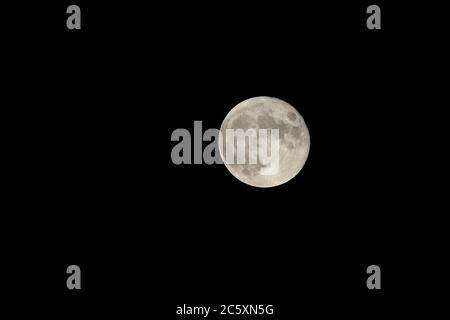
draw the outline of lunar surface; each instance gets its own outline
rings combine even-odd
[[[219,148],[222,159],[228,170],[239,180],[249,185],[257,187],[272,187],[280,185],[294,178],[303,167],[307,159],[310,147],[310,137],[308,129],[302,117],[296,109],[286,102],[277,98],[261,96],[248,99],[235,106],[227,115],[223,121],[220,130],[222,137],[219,141]],[[267,140],[263,140],[269,145],[276,140],[279,146],[276,170],[269,174],[263,171],[273,164],[260,160],[260,152],[261,139],[257,140],[258,148],[250,148],[245,146],[246,163],[240,163],[234,159],[230,161],[226,154],[228,148],[233,148],[237,154],[238,143],[236,138],[227,139],[227,132],[235,130],[240,129],[246,130],[251,129],[257,130],[259,139],[261,129],[278,129],[278,139],[274,139],[269,132]],[[266,153],[272,155],[269,146]],[[258,160],[251,163],[248,159]]]

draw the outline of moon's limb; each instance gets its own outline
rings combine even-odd
[[[236,178],[245,183],[257,187],[273,187],[284,183],[290,180],[298,174],[303,167],[309,154],[310,144],[310,138],[309,131],[305,123],[303,118],[296,109],[286,102],[277,98],[261,96],[248,99],[235,106],[227,115],[223,121],[220,130],[223,140],[219,141],[221,157],[227,168]],[[241,129],[245,130],[252,129],[278,129],[279,135],[279,169],[275,174],[269,175],[263,175],[261,170],[266,166],[259,161],[255,164],[251,164],[247,162],[243,164],[227,161],[225,154],[227,148],[232,148],[236,149],[235,141],[226,141],[226,129]],[[246,146],[246,160],[250,155],[248,146]]]

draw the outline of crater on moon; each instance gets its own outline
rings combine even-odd
[[[290,180],[298,174],[303,167],[307,159],[310,147],[310,137],[308,129],[302,117],[294,107],[282,100],[271,97],[261,96],[248,99],[235,106],[227,115],[223,121],[220,129],[223,141],[219,141],[221,157],[229,171],[238,179],[243,182],[252,186],[259,187],[273,187],[284,183]],[[259,160],[254,164],[249,163],[248,161],[243,164],[237,164],[234,162],[227,163],[225,155],[227,148],[234,148],[235,153],[238,147],[233,141],[226,141],[226,129],[244,129],[242,130],[254,129],[258,132],[259,129],[279,129],[279,156],[278,171],[274,174],[268,175],[262,174],[261,170],[270,164],[262,164]],[[248,160],[250,156],[250,151],[248,145],[245,146],[245,158]],[[270,134],[268,140],[270,143]]]

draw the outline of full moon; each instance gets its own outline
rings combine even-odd
[[[295,108],[286,102],[277,98],[261,96],[248,99],[235,106],[227,115],[223,121],[220,130],[223,141],[219,139],[219,148],[221,157],[227,169],[239,180],[254,187],[273,187],[283,184],[295,177],[303,167],[308,157],[310,146],[310,135],[303,118]],[[233,148],[236,154],[237,148],[235,141],[227,141],[226,136],[228,128],[234,130],[240,129],[244,130],[253,129],[259,132],[263,129],[269,129],[268,133],[274,129],[278,129],[278,151],[277,170],[272,174],[264,174],[262,170],[271,164],[263,163],[259,160],[255,163],[230,161],[226,156],[226,148]],[[245,147],[246,159],[253,158],[259,159],[257,155],[250,154],[256,150]],[[267,141],[272,143],[270,134]],[[257,142],[259,147],[262,139]]]

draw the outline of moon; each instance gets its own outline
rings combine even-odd
[[[310,148],[310,136],[309,131],[303,118],[295,108],[283,100],[274,97],[260,96],[248,99],[238,104],[228,113],[223,121],[220,129],[219,150],[223,162],[232,175],[241,181],[251,186],[264,188],[277,186],[285,183],[295,177],[302,169],[307,159]],[[247,160],[251,158],[260,159],[257,154],[251,154],[259,151],[261,141],[259,133],[263,129],[278,129],[278,150],[277,171],[271,174],[264,173],[264,169],[272,163],[263,163],[259,160],[255,163],[246,162],[241,164],[233,159],[227,161],[226,152],[227,148],[233,148],[236,154],[239,143],[235,143],[235,138],[226,140],[227,129],[240,129],[244,130],[253,129],[258,133],[258,148],[254,149],[244,146]],[[268,134],[268,142],[272,143],[273,138]]]

